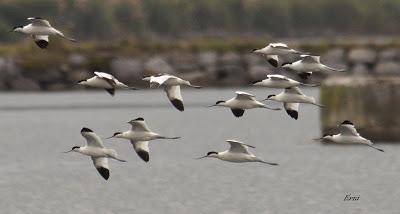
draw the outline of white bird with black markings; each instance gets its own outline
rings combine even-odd
[[[290,55],[295,55],[297,56],[303,53],[294,49],[288,48],[287,44],[281,43],[271,43],[266,46],[266,47],[259,49],[254,49],[253,52],[257,54],[261,54],[265,56],[266,56],[267,60],[272,66],[277,67],[279,66],[281,60],[280,59],[281,56]]]
[[[235,117],[242,117],[246,109],[261,108],[263,108],[273,110],[282,110],[279,108],[274,108],[268,107],[263,103],[259,101],[257,101],[254,95],[245,92],[239,91],[235,91],[236,95],[235,97],[225,101],[217,101],[216,104],[210,106],[208,107],[219,106],[226,107],[230,108]]]
[[[181,137],[166,137],[158,134],[150,130],[147,125],[144,119],[140,117],[127,122],[132,126],[130,130],[123,132],[116,132],[110,137],[106,139],[113,138],[121,138],[130,140],[131,143],[134,149],[138,155],[143,161],[148,162],[149,160],[149,141],[159,139],[178,139]]]
[[[230,148],[228,150],[221,152],[217,152],[213,151],[209,152],[204,156],[196,159],[209,158],[216,158],[225,161],[238,163],[249,162],[258,162],[267,164],[272,165],[279,165],[276,163],[267,162],[257,157],[252,153],[249,150],[249,148],[254,148],[256,147],[234,140],[225,140],[230,144]]]
[[[277,95],[268,95],[267,99],[263,100],[263,101],[267,100],[271,100],[284,103],[306,103],[314,105],[321,107],[324,107],[320,104],[316,103],[315,99],[312,97],[307,96],[301,92],[301,90],[297,87],[292,87],[284,89],[284,91]]]
[[[335,135],[324,135],[323,137],[313,140],[322,140],[325,142],[329,143],[348,144],[360,144],[368,146],[377,150],[381,152],[384,152],[384,150],[374,147],[372,142],[369,140],[361,136],[357,131],[354,125],[351,121],[347,120],[343,121],[339,126],[338,125],[340,133]]]
[[[333,72],[343,72],[346,70],[342,69],[338,69],[332,68],[321,63],[320,60],[320,56],[302,55],[301,54],[301,59],[297,61],[292,63],[288,63],[282,66],[282,67],[295,72],[303,79],[308,79],[311,74],[314,73],[321,72],[319,73],[329,74]]]
[[[94,71],[95,76],[92,77],[88,79],[78,81],[77,84],[96,88],[102,88],[106,90],[111,96],[115,96],[115,90],[118,89],[126,89],[137,90],[136,88],[128,86],[121,82],[112,75],[107,73]]]
[[[190,87],[197,88],[201,88],[200,86],[192,85],[189,81],[181,79],[181,78],[168,74],[159,74],[159,75],[142,78],[144,79],[142,80],[149,81],[150,85],[151,88],[156,87],[160,87],[160,86],[164,87],[164,91],[166,92],[168,98],[175,108],[176,108],[180,111],[184,111],[183,99],[181,94],[180,87],[180,86],[184,85]]]
[[[296,86],[308,86],[312,87],[319,86],[319,84],[307,84],[299,82],[295,80],[289,78],[283,75],[277,74],[269,74],[271,75],[267,75],[267,78],[263,80],[258,81],[254,81],[253,84],[255,86],[261,86],[271,88],[286,88]]]
[[[90,129],[85,127],[81,129],[81,135],[85,138],[87,142],[87,146],[75,146],[69,151],[64,153],[73,152],[77,152],[91,157],[94,165],[97,170],[104,179],[108,180],[110,174],[109,172],[108,157],[122,162],[127,162],[119,158],[117,152],[113,149],[109,149],[105,148],[100,137]]]
[[[76,40],[71,38],[66,37],[62,32],[56,29],[50,25],[49,21],[46,20],[40,17],[30,17],[26,19],[31,23],[27,25],[14,27],[12,31],[10,32],[17,32],[29,35],[32,37],[37,45],[38,46],[43,49],[47,48],[47,47],[49,43],[49,36],[58,36],[73,42],[76,42]]]

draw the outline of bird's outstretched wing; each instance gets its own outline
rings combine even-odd
[[[285,88],[285,93],[292,94],[294,94],[303,95],[303,94],[300,89],[296,86],[293,87]]]
[[[286,111],[289,116],[296,120],[298,119],[298,115],[299,103],[284,103],[284,107]]]
[[[33,26],[49,27],[51,27],[50,23],[46,20],[40,17],[30,17],[26,19],[31,22]]]
[[[267,75],[267,78],[268,76],[271,80],[280,81],[290,81],[288,80],[290,79],[285,76],[277,74],[273,74],[271,75]]]
[[[341,124],[339,126],[339,130],[341,135],[352,136],[359,136],[359,134],[356,129],[352,122],[351,122],[347,120],[345,121]]]
[[[320,63],[320,56],[303,55],[301,55],[301,56],[301,61],[305,63]]]
[[[255,98],[255,96],[249,93],[240,91],[236,91],[235,93],[236,95],[236,99],[241,100],[254,100]]]
[[[108,180],[109,176],[109,172],[108,159],[104,157],[100,157],[94,158],[92,156],[92,160],[95,167],[102,177],[106,180]]]
[[[102,79],[106,81],[110,86],[114,88],[116,86],[117,82],[116,78],[112,75],[107,73],[101,72],[99,72],[95,71],[94,73],[97,77]]]
[[[138,156],[144,161],[147,162],[149,161],[149,142],[147,141],[132,141],[131,139],[131,143]]]
[[[91,147],[95,147],[104,148],[104,147],[103,143],[101,139],[98,135],[88,128],[85,128],[85,127],[81,129],[81,135],[85,138],[87,142],[87,146]]]
[[[32,35],[32,37],[34,40],[34,41],[37,45],[39,47],[42,49],[48,48],[47,47],[49,43],[49,36],[45,35]]]
[[[280,43],[270,43],[270,46],[274,48],[285,49],[289,49],[287,45],[288,44]]]
[[[145,121],[143,118],[137,118],[135,119],[130,122],[132,126],[131,129],[132,131],[137,132],[150,132],[150,130]]]
[[[180,87],[179,85],[175,85],[173,86],[167,86],[163,89],[166,91],[167,95],[168,98],[173,105],[180,111],[184,111],[183,99],[180,91]]]
[[[233,153],[243,153],[250,154],[249,149],[248,151],[249,146],[250,148],[254,148],[256,147],[234,140],[226,140],[230,145],[229,151]]]
[[[168,74],[162,74],[158,76],[151,76],[150,79],[150,84],[157,85],[161,85],[166,81],[171,78],[175,78],[174,77]]]

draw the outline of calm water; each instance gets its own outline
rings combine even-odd
[[[218,100],[230,98],[236,89],[212,90],[183,90],[186,107],[186,111],[182,113],[172,108],[166,98],[163,91],[139,91],[118,93],[114,98],[102,91],[90,92],[27,94],[0,94],[0,137],[1,141],[0,158],[0,213],[56,213],[60,214],[67,213],[214,213],[234,214],[239,213],[271,214],[284,213],[322,213],[326,214],[349,213],[398,213],[400,197],[399,147],[391,144],[379,144],[386,152],[382,153],[364,146],[326,146],[309,140],[320,135],[318,107],[305,105],[301,106],[299,121],[292,120],[283,111],[277,112],[260,109],[247,111],[242,119],[235,118],[227,108],[204,108]],[[85,145],[79,131],[84,126],[91,128],[101,136],[107,137],[116,131],[122,131],[129,128],[127,121],[140,116],[144,117],[153,131],[172,136],[183,136],[179,141],[152,141],[151,146],[151,162],[145,163],[139,159],[127,140],[106,140],[106,146],[116,149],[127,162],[123,163],[110,160],[111,175],[108,181],[103,180],[93,166],[90,158],[76,153],[62,154],[75,145]],[[212,159],[193,160],[209,151],[227,149],[226,139],[237,139],[256,146],[254,153],[268,161],[280,163],[277,167],[255,163],[243,164],[228,163]],[[244,89],[263,99],[269,94],[263,89]],[[345,194],[361,197],[358,201],[344,202]],[[304,90],[309,95],[318,96],[318,90]]]

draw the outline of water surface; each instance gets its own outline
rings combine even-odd
[[[1,213],[84,213],[222,213],[226,214],[245,213],[265,214],[288,213],[398,213],[400,196],[398,163],[400,158],[396,153],[399,148],[391,144],[377,144],[387,152],[382,153],[365,146],[325,146],[310,140],[320,135],[319,108],[309,105],[301,105],[299,121],[292,120],[284,111],[277,112],[261,109],[246,111],[243,118],[235,118],[229,110],[224,108],[205,108],[216,101],[231,98],[235,89],[202,89],[198,90],[183,90],[186,110],[180,113],[172,107],[161,90],[121,92],[112,97],[102,91],[88,91],[61,93],[12,93],[0,95],[0,137],[1,141],[0,158],[0,201]],[[117,150],[126,163],[110,160],[111,177],[108,181],[103,180],[93,166],[90,158],[76,153],[62,154],[73,146],[86,144],[79,132],[83,126],[89,127],[101,136],[106,137],[117,131],[123,131],[131,127],[126,122],[139,116],[144,117],[152,130],[170,136],[183,136],[179,141],[163,140],[150,142],[151,151],[150,162],[146,163],[139,159],[128,141],[116,139],[104,141],[106,146]],[[280,163],[277,167],[257,163],[237,164],[210,159],[194,160],[210,151],[221,151],[227,148],[226,139],[237,139],[256,146],[254,153],[268,161]],[[264,99],[270,92],[260,89],[243,89]],[[343,202],[346,193],[361,198],[357,201]],[[308,89],[304,93],[318,97],[318,90]]]

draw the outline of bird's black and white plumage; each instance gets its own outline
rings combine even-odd
[[[252,153],[249,150],[249,148],[255,148],[255,147],[236,140],[226,140],[226,142],[230,144],[230,148],[228,150],[221,152],[209,152],[204,156],[197,159],[200,159],[210,157],[219,159],[225,161],[238,163],[249,162],[259,162],[271,165],[278,165],[277,163],[273,163],[267,162],[257,157]]]
[[[97,88],[102,88],[106,90],[111,96],[115,96],[115,90],[118,89],[126,89],[137,90],[136,88],[128,86],[121,82],[112,75],[104,72],[99,72],[95,71],[93,77],[84,80],[78,81],[78,84],[81,85]]]
[[[348,144],[361,144],[366,145],[379,151],[384,152],[384,150],[374,147],[372,142],[369,140],[361,136],[356,129],[354,125],[351,121],[347,120],[345,120],[338,126],[339,134],[333,135],[326,135],[321,138],[315,140],[322,140],[325,142],[329,143]]]
[[[312,86],[310,87],[318,86],[318,84],[308,84],[302,83],[298,81],[291,79],[283,75],[277,74],[270,74],[268,75],[267,75],[266,79],[258,81],[253,82],[253,85],[256,86],[261,86],[271,88],[287,88],[297,86]]]
[[[166,92],[168,98],[174,107],[180,111],[184,111],[184,107],[183,100],[180,89],[180,85],[184,85],[195,88],[202,88],[199,86],[193,85],[188,81],[172,75],[170,74],[159,74],[159,75],[142,78],[144,79],[142,80],[149,81],[150,85],[150,87],[164,87],[164,91]]]
[[[24,26],[20,26],[14,27],[12,31],[15,32],[19,32],[24,34],[29,35],[33,38],[38,47],[42,48],[43,49],[47,48],[49,43],[49,36],[55,35],[63,38],[73,42],[76,42],[76,40],[71,38],[66,37],[62,32],[52,27],[48,21],[40,17],[30,17],[26,19],[31,23],[29,24]]]
[[[298,87],[291,87],[287,88],[282,92],[277,95],[269,95],[267,99],[264,100],[272,100],[284,103],[306,103],[315,105],[320,107],[324,107],[320,104],[316,103],[315,99],[312,97],[307,96],[304,94],[302,92]]]
[[[228,100],[224,101],[218,101],[213,105],[209,107],[218,106],[226,107],[230,108],[235,117],[242,117],[246,109],[261,108],[263,108],[273,110],[282,110],[279,108],[272,108],[267,106],[263,103],[256,100],[255,96],[249,93],[240,91],[235,91],[236,96]]]
[[[121,138],[130,140],[131,143],[133,147],[137,154],[143,161],[148,162],[150,158],[149,153],[149,141],[157,139],[178,139],[181,137],[168,137],[162,136],[150,130],[145,121],[142,117],[140,117],[127,122],[131,125],[131,129],[127,131],[123,132],[116,132],[111,138],[115,137],[116,138]]]
[[[81,135],[87,140],[87,145],[82,147],[78,146],[74,146],[69,152],[74,151],[72,152],[77,152],[85,155],[90,156],[96,169],[105,180],[108,180],[110,174],[109,172],[108,157],[125,163],[125,160],[120,159],[116,151],[112,149],[105,148],[101,139],[101,138],[90,129],[85,127],[81,129]]]
[[[295,72],[299,75],[300,78],[304,79],[308,79],[308,78],[312,73],[316,73],[318,72],[326,74],[329,74],[333,72],[343,72],[346,70],[332,68],[321,63],[320,60],[320,56],[305,55],[301,55],[301,59],[292,63],[289,63],[282,66],[282,67]]]
[[[279,65],[285,63],[285,60],[282,60],[282,57],[286,57],[289,55],[296,57],[302,54],[302,52],[293,49],[288,47],[288,45],[284,43],[271,43],[266,46],[266,47],[259,49],[254,49],[253,52],[257,54],[261,54],[265,56],[269,64],[270,64],[274,67],[279,67]]]

